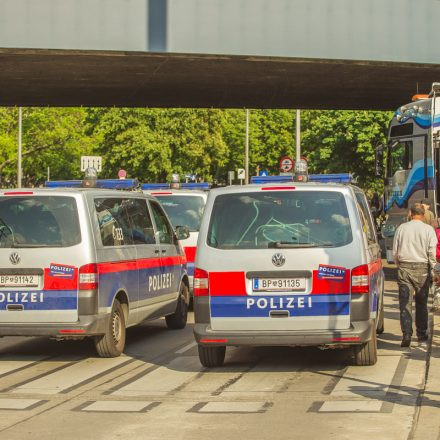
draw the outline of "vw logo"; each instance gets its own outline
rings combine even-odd
[[[272,262],[275,266],[279,267],[285,264],[285,259],[284,255],[280,253],[275,253],[272,258]]]
[[[10,254],[9,259],[11,263],[15,265],[19,263],[21,259],[20,255],[18,253],[14,252]]]

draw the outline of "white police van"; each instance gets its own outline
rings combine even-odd
[[[210,188],[209,183],[183,183],[177,188],[169,184],[142,184],[141,188],[147,193],[157,198],[168,215],[174,227],[181,226],[186,226],[189,230],[189,238],[180,241],[183,247],[187,261],[187,267],[190,285],[190,294],[193,295],[193,277],[197,243],[200,226],[207,198],[207,192]]]
[[[103,357],[119,356],[125,347],[126,328],[144,321],[165,316],[168,328],[178,329],[186,326],[189,297],[189,279],[186,271],[185,256],[167,216],[157,201],[141,192],[91,188],[81,188],[81,181],[49,182],[50,187],[41,189],[0,190],[0,336],[46,336],[58,339],[79,339],[93,336],[98,354]],[[98,181],[97,186],[121,188],[137,185],[129,180]],[[189,234],[185,227],[177,231],[184,239]]]
[[[377,359],[376,332],[383,332],[383,288],[384,280],[379,243],[365,196],[359,188],[348,184],[310,182],[306,183],[280,183],[265,179],[270,182],[210,190],[200,231],[194,278],[194,292],[195,334],[201,363],[208,368],[223,365],[226,346],[266,345],[291,346],[352,347],[356,365],[373,365]],[[325,181],[331,182],[330,176],[324,176]]]

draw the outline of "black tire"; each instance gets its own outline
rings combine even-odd
[[[384,331],[384,312],[383,299],[382,302],[378,317],[378,320],[376,332],[378,334],[382,334]]]
[[[225,357],[226,347],[224,346],[205,346],[198,344],[198,351],[200,363],[205,367],[211,368],[215,367],[219,367],[223,365]]]
[[[377,361],[377,343],[376,332],[373,328],[371,339],[367,342],[359,346],[355,346],[353,349],[354,353],[354,364],[358,366],[368,366],[375,365]]]
[[[174,313],[165,317],[167,326],[170,329],[183,329],[186,325],[187,321],[188,309],[188,300],[189,294],[188,289],[186,285],[182,283],[180,289],[179,297],[177,301],[176,309]]]
[[[115,300],[107,327],[107,331],[104,335],[96,336],[94,340],[96,350],[99,356],[104,358],[119,357],[125,348],[126,332],[125,315],[122,306],[118,300]]]

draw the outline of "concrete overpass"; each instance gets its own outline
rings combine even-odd
[[[393,109],[407,101],[413,93],[429,91],[431,83],[440,80],[440,56],[436,26],[440,20],[440,0],[369,0],[365,3],[346,0],[65,0],[0,0],[0,105],[81,105],[290,108]]]

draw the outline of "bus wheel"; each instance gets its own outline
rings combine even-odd
[[[358,346],[353,347],[354,353],[354,364],[358,366],[370,366],[376,364],[377,360],[377,348],[376,329],[373,327],[370,341]]]
[[[183,282],[180,287],[179,297],[177,301],[176,309],[174,313],[165,317],[167,326],[170,329],[182,329],[186,326],[188,311],[188,300],[189,294],[188,289]]]
[[[123,352],[125,345],[126,333],[125,316],[121,305],[118,300],[115,300],[107,327],[106,334],[97,336],[94,339],[96,351],[100,357],[104,357],[106,358],[119,356]]]
[[[224,346],[205,346],[198,344],[198,351],[200,363],[205,367],[211,368],[215,367],[219,367],[223,365],[225,357],[226,347]]]

